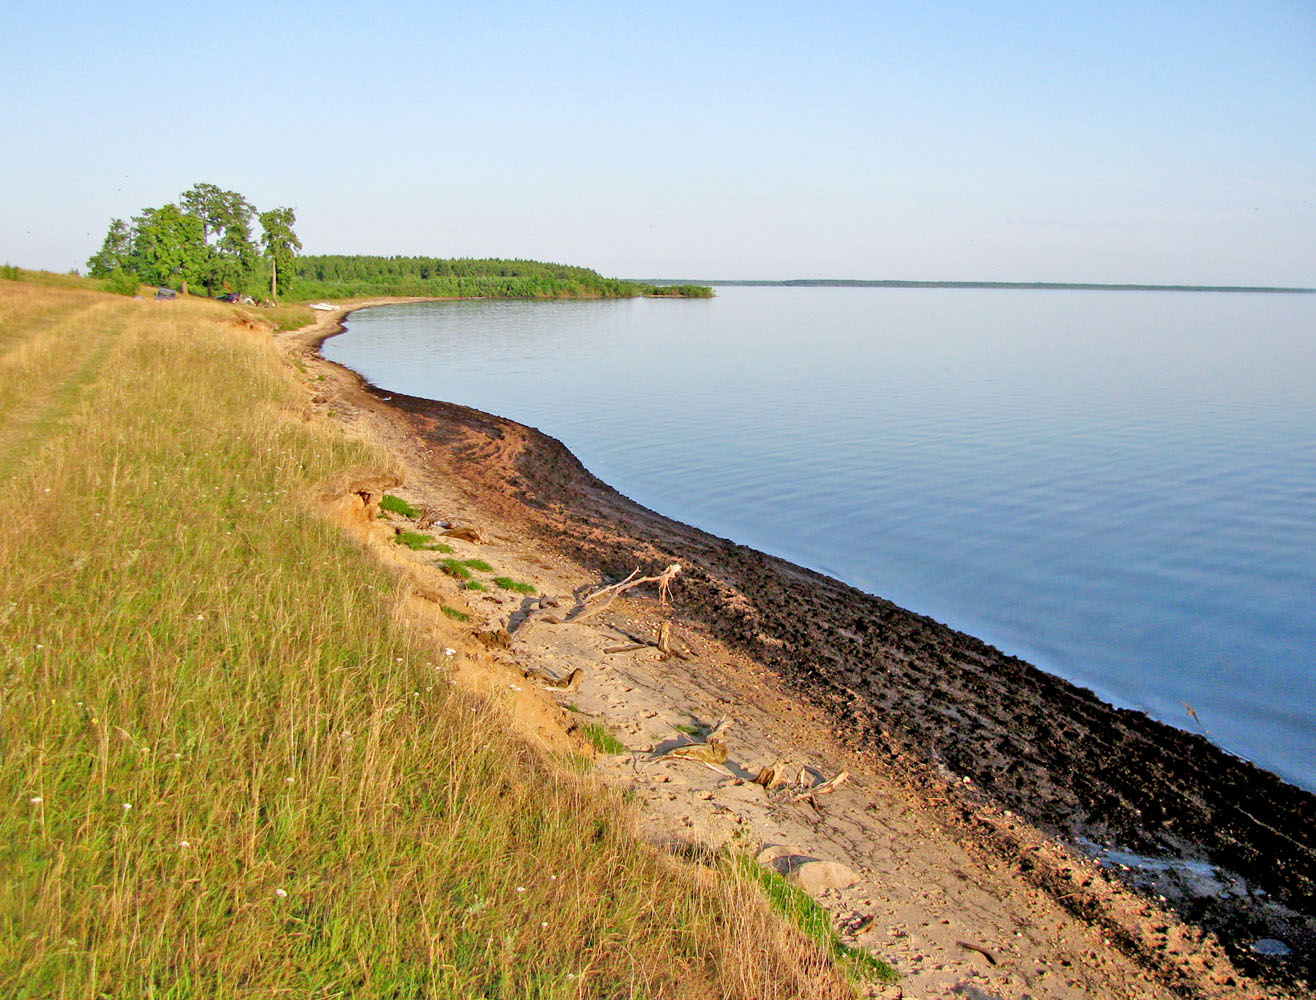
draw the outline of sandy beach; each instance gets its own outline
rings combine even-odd
[[[905,978],[875,996],[1002,998],[1304,996],[1316,970],[1316,797],[1220,750],[1204,739],[1124,710],[968,636],[826,577],[668,519],[621,496],[589,473],[560,442],[521,425],[468,408],[380,391],[317,353],[350,309],[320,313],[316,325],[279,338],[308,372],[306,414],[387,444],[397,461],[394,477],[358,483],[327,499],[346,527],[409,583],[420,623],[438,602],[469,616],[452,642],[459,681],[506,705],[509,723],[553,754],[588,755],[599,778],[631,791],[639,826],[655,845],[698,863],[711,852],[732,847],[788,873],[829,908],[848,940],[894,963]],[[534,594],[466,591],[437,565],[438,555],[394,544],[414,520],[377,511],[386,491],[446,524],[474,529],[445,539],[459,558],[484,558],[533,586]],[[654,575],[673,563],[681,565],[665,605],[654,587],[631,589],[598,612],[583,598],[637,570]],[[703,760],[679,748],[702,743],[724,721],[723,760]],[[581,735],[592,724],[615,734],[625,751],[598,754]],[[780,781],[756,781],[772,766]]]

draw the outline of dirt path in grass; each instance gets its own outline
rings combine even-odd
[[[1203,885],[1198,867],[1135,868],[1072,850],[1074,830],[1092,830],[1074,804],[1092,801],[1089,775],[1062,782],[1059,765],[1033,758],[1034,731],[1055,726],[1060,739],[1146,742],[1160,735],[1134,726],[1126,732],[1074,690],[1037,678],[989,648],[828,580],[662,518],[618,496],[588,474],[561,445],[524,426],[461,407],[380,392],[315,353],[342,315],[330,313],[312,328],[279,338],[306,368],[309,419],[329,419],[389,446],[403,471],[398,483],[357,484],[372,502],[386,488],[442,524],[475,526],[480,540],[441,537],[452,553],[408,550],[394,543],[395,532],[418,530],[415,518],[366,516],[358,526],[411,582],[414,622],[432,621],[452,649],[457,678],[505,703],[522,731],[554,752],[589,755],[599,776],[632,792],[643,833],[657,845],[695,859],[727,846],[758,857],[806,885],[829,910],[848,941],[891,961],[905,977],[897,987],[874,989],[874,995],[915,997],[1052,998],[1260,997],[1303,994],[1291,975],[1263,984],[1241,969],[1214,937],[1180,916],[1200,916],[1193,902],[1225,892],[1254,893],[1245,882]],[[667,608],[650,588],[633,592],[581,622],[565,622],[581,596],[639,566],[652,573],[675,559],[685,565]],[[696,742],[725,719],[724,759],[713,763],[654,754]],[[493,569],[471,571],[485,591],[465,589],[438,564],[443,559],[481,560]],[[1286,907],[1273,913],[1293,945],[1312,929],[1300,913]],[[609,731],[625,749],[598,754],[583,735]],[[1163,769],[1127,775],[1164,795]],[[753,779],[775,762],[787,780],[769,789]],[[664,657],[654,646],[666,622],[677,654]],[[895,715],[892,691],[909,719],[900,730],[880,724]],[[494,584],[495,576],[531,585],[527,596]],[[977,739],[981,761],[971,766],[963,747]],[[874,618],[906,642],[869,631]],[[883,683],[866,689],[858,663]],[[578,672],[579,681],[564,689],[551,685]],[[1113,821],[1104,827],[1113,842],[1123,832]],[[982,776],[1000,772],[1014,777],[994,784]],[[808,791],[844,774],[832,790]],[[1209,865],[1207,883],[1226,876]],[[1042,805],[1021,801],[1033,788]]]
[[[22,463],[33,456],[55,425],[72,411],[83,389],[97,376],[126,320],[122,315],[107,316],[108,308],[95,306],[77,311],[61,322],[44,324],[37,332],[25,332],[25,339],[0,355],[0,380],[12,384],[0,429],[0,476],[11,476]],[[39,377],[27,377],[26,372],[39,372]]]

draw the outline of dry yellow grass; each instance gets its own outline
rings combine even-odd
[[[303,419],[296,374],[268,338],[207,303],[155,303],[0,280],[0,631],[0,788],[0,994],[35,997],[742,997],[845,996],[847,988],[811,945],[768,915],[757,891],[727,870],[696,872],[640,844],[617,797],[587,779],[560,772],[507,733],[498,711],[452,688],[441,653],[397,624],[398,583],[313,509],[323,485],[387,469],[389,456]]]

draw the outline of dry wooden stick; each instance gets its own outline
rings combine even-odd
[[[792,797],[792,802],[799,802],[807,799],[811,799],[815,796],[830,793],[848,779],[848,772],[843,771],[833,777]]]
[[[670,622],[664,621],[659,626],[659,635],[656,641],[639,637],[622,629],[616,629],[625,637],[631,639],[631,643],[603,649],[605,654],[615,654],[631,652],[652,647],[660,652],[660,661],[665,661],[674,656],[682,660],[689,660],[688,655],[672,646],[672,631]]]

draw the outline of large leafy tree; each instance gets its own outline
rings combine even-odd
[[[256,208],[237,192],[224,190],[213,184],[199,183],[181,195],[182,208],[186,214],[199,220],[203,226],[207,260],[203,282],[212,295],[216,289],[226,287],[233,291],[240,291],[250,284],[256,273],[259,255],[251,234],[251,224]]]
[[[252,235],[252,223],[258,212],[242,194],[200,182],[182,194],[177,202],[143,210],[129,225],[119,218],[112,221],[101,250],[87,261],[91,275],[104,278],[126,272],[147,283],[181,285],[185,293],[189,283],[204,286],[211,295],[224,287],[234,292],[257,291],[261,283],[262,253]],[[293,276],[293,258],[301,246],[291,228],[295,219],[291,209],[281,208],[262,214],[264,255],[279,287],[287,288]]]
[[[144,281],[155,284],[170,284],[179,280],[185,295],[189,282],[205,283],[209,262],[203,227],[199,219],[185,213],[173,202],[159,208],[145,209],[141,215],[134,217],[134,236],[131,257],[135,270]]]
[[[111,223],[101,249],[88,260],[89,276],[101,278],[108,277],[117,271],[131,268],[132,264],[131,260],[133,240],[133,230],[123,219],[114,219]]]
[[[271,297],[277,299],[280,286],[286,292],[291,286],[294,275],[294,261],[297,251],[303,247],[292,228],[295,222],[295,214],[292,208],[281,207],[260,213],[259,218],[262,229],[261,239],[269,265]]]

